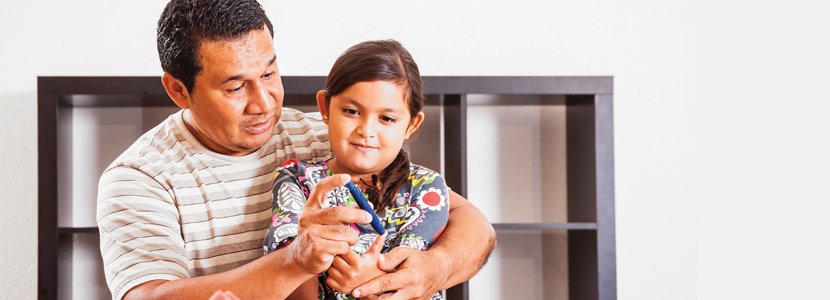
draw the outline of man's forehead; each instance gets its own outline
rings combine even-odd
[[[226,40],[204,41],[198,46],[199,52],[198,58],[202,67],[202,71],[208,75],[225,76],[220,73],[246,73],[251,72],[258,73],[269,66],[274,60],[275,56],[273,43],[267,30],[255,30],[248,34],[239,38]]]

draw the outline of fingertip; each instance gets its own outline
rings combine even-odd
[[[355,289],[352,293],[352,295],[356,298],[360,298],[362,295],[361,291],[359,289]]]
[[[341,181],[345,184],[346,182],[350,181],[351,176],[348,174],[340,174],[339,176]]]

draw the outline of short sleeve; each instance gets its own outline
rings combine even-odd
[[[298,218],[302,211],[309,193],[308,189],[304,186],[300,184],[300,180],[298,174],[301,174],[303,167],[297,160],[291,160],[282,164],[276,173],[273,189],[272,212],[272,217],[268,232],[263,240],[265,253],[269,253],[283,247],[295,238],[298,232]]]
[[[303,113],[295,109],[286,107],[282,109],[280,120],[275,128],[277,132],[277,163],[289,159],[298,159],[301,161],[319,161],[324,159],[331,154],[328,136],[328,129],[319,113]]]
[[[421,250],[428,249],[444,229],[448,221],[449,211],[449,196],[447,187],[442,176],[438,173],[420,166],[413,166],[408,182],[412,185],[409,207],[419,213],[407,225],[399,231],[396,245]]]
[[[189,277],[186,252],[179,222],[179,215],[171,195],[156,181],[144,173],[131,167],[117,166],[104,171],[99,182],[96,217],[100,235],[100,248],[105,268],[105,277],[114,299],[121,299],[127,291],[140,284],[153,280],[173,280]]]

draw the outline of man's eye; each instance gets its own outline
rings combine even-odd
[[[347,114],[353,115],[357,115],[358,113],[358,111],[354,109],[345,108],[341,110]]]
[[[270,72],[265,74],[264,73],[263,78],[267,79],[273,77],[273,75],[276,73],[274,72]]]
[[[241,91],[244,86],[244,84],[240,85],[239,87],[233,88],[229,90],[228,91],[232,93],[235,93]]]

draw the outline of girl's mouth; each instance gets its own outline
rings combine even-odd
[[[377,148],[379,147],[370,146],[365,144],[357,143],[351,143],[351,145],[355,147],[357,149],[362,152],[366,152],[379,149]]]

